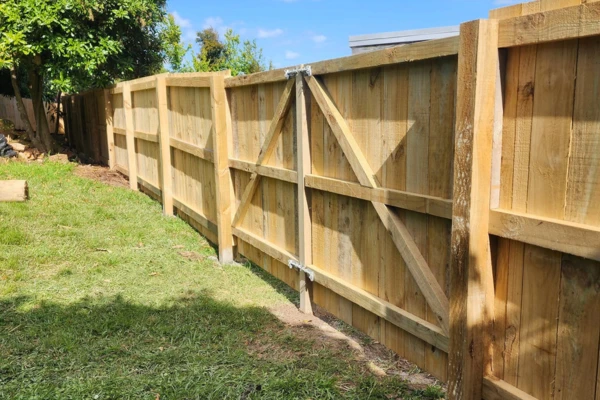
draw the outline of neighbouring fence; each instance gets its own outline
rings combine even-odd
[[[548,0],[491,11],[491,19],[464,23],[458,37],[419,43],[311,64],[311,75],[300,70],[286,79],[283,69],[233,78],[226,73],[166,74],[120,83],[115,87],[66,98],[67,134],[87,150],[130,178],[130,185],[162,201],[166,215],[177,214],[218,246],[221,261],[231,261],[236,251],[300,292],[300,308],[307,313],[315,302],[449,384],[449,399],[600,399],[600,12],[600,3]],[[314,278],[312,284],[304,271],[287,267],[290,260],[301,263]]]
[[[16,98],[14,97],[0,95],[0,119],[4,119],[13,122],[15,130],[25,130],[26,128],[25,122],[21,118],[20,114],[17,107]],[[47,118],[51,134],[56,132],[56,103],[46,104],[47,110]],[[24,105],[33,129],[34,131],[37,129],[36,122],[34,118],[33,104],[31,99],[23,99]],[[60,130],[61,126],[59,126],[59,132]]]
[[[65,132],[68,142],[77,152],[84,154],[95,162],[109,164],[109,154],[107,137],[106,132],[105,99],[103,90],[92,90],[80,94],[63,96],[61,100],[64,117]]]

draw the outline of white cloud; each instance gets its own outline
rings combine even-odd
[[[258,38],[272,38],[277,37],[283,34],[283,30],[278,28],[270,30],[261,29],[258,29],[258,35],[257,33]]]
[[[327,39],[328,38],[324,35],[314,35],[313,34],[312,39],[315,43],[322,43],[326,41]]]
[[[219,17],[209,17],[204,20],[203,27],[203,29],[213,28],[218,31],[219,27],[223,26],[223,19]]]
[[[176,25],[177,23],[182,29],[191,28],[191,21],[188,19],[183,18],[177,11],[173,11],[171,14],[173,15]]]
[[[196,35],[196,31],[192,24],[191,20],[182,17],[177,11],[173,11],[172,14],[176,24],[178,24],[181,28],[182,33],[181,38],[183,42],[191,44],[195,43]]]
[[[301,55],[299,53],[288,50],[288,51],[285,52],[285,58],[289,60],[292,60],[297,58]]]

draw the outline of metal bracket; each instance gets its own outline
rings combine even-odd
[[[310,65],[306,66],[303,65],[301,66],[293,69],[285,70],[285,78],[288,80],[293,77],[297,75],[302,73],[306,76],[311,76],[312,74],[312,69]]]
[[[314,271],[313,271],[305,266],[294,260],[288,260],[288,265],[290,269],[296,269],[305,273],[308,277],[310,281],[314,282],[315,276]]]

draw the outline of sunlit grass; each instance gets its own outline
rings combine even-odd
[[[351,351],[313,346],[311,342],[298,337],[268,312],[268,307],[289,303],[295,296],[286,286],[251,266],[231,265],[222,267],[214,261],[215,251],[203,238],[181,220],[162,216],[160,205],[143,194],[106,185],[73,175],[74,166],[48,162],[37,164],[13,162],[0,165],[0,179],[28,179],[31,199],[25,203],[0,203],[0,399],[157,399],[250,398],[282,399],[365,398],[437,398],[435,391],[412,391],[398,378],[374,378],[355,358]],[[268,348],[272,357],[258,357],[252,349],[258,345]],[[180,256],[180,251],[192,251],[202,255],[197,261]]]

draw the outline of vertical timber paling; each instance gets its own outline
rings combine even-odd
[[[128,156],[128,175],[130,187],[133,190],[138,190],[137,173],[137,160],[135,148],[134,126],[132,105],[132,97],[130,84],[126,83],[123,89],[123,103],[125,112],[127,152]]]
[[[491,352],[490,340],[493,317],[494,292],[488,229],[494,121],[494,107],[498,59],[498,25],[496,20],[478,20],[462,24],[460,30],[459,58],[458,62],[455,153],[453,221],[451,243],[452,255],[450,270],[450,322],[449,381],[448,393],[449,399],[478,400],[482,398],[483,376],[490,372]]]
[[[156,83],[157,103],[159,119],[159,152],[160,158],[159,162],[163,208],[164,215],[173,216],[173,211],[172,180],[171,165],[170,128],[168,114],[168,105],[166,80],[164,76],[158,76]]]
[[[112,100],[112,95],[110,89],[105,89],[104,92],[105,112],[106,128],[107,143],[109,163],[109,168],[114,169],[116,163],[115,159],[114,138],[114,128]]]
[[[298,226],[299,260],[302,265],[312,265],[312,232],[309,201],[306,190],[305,183],[305,176],[311,172],[310,148],[308,126],[308,117],[307,110],[311,109],[308,104],[309,98],[309,93],[301,71],[296,76],[296,116],[297,148],[298,206]],[[310,294],[309,282],[308,278],[304,272],[300,271],[299,277],[300,311],[307,314],[312,314],[312,308]]]
[[[213,75],[210,79],[211,104],[212,116],[213,141],[216,201],[219,259],[220,263],[231,263],[233,260],[233,250],[232,245],[233,239],[232,230],[231,207],[231,190],[232,184],[229,166],[227,114],[227,106],[224,79],[224,75]]]

